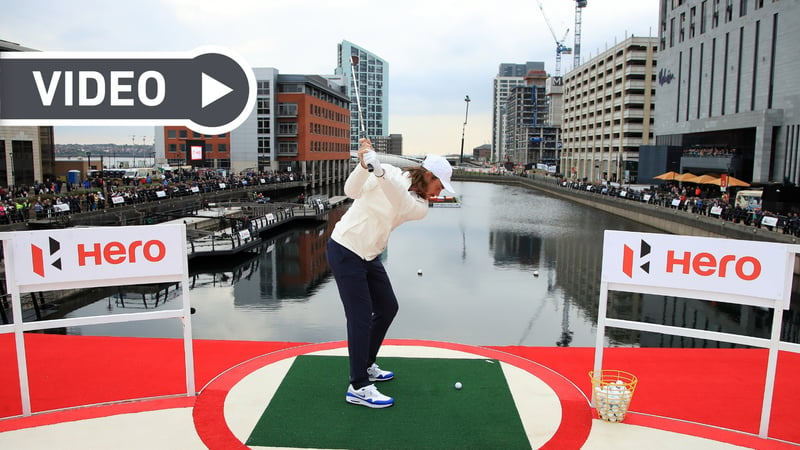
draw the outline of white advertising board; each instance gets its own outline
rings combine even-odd
[[[753,241],[645,233],[637,233],[606,230],[603,251],[602,280],[609,283],[609,289],[618,289],[614,284],[621,285],[625,291],[644,292],[755,305],[764,305],[788,310],[790,299],[794,257],[788,245]]]
[[[768,432],[779,348],[798,345],[781,343],[783,310],[789,309],[795,258],[800,251],[796,245],[739,240],[605,230],[602,271],[596,335],[594,366],[595,374],[601,370],[606,326],[727,342],[769,349],[768,353],[759,431],[759,436],[766,439]],[[770,338],[766,339],[734,333],[727,333],[641,321],[624,320],[608,317],[608,292],[612,290],[710,300],[771,308],[773,312]]]
[[[15,233],[13,241],[13,271],[16,282],[22,292],[126,284],[154,283],[165,281],[179,281],[183,279],[186,264],[185,224],[170,224],[166,225],[83,228],[19,232]]]

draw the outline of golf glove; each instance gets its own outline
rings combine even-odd
[[[364,154],[363,158],[364,162],[368,167],[371,166],[373,170],[373,173],[375,176],[382,177],[384,172],[382,168],[381,169],[381,164],[379,160],[375,151],[369,151]]]

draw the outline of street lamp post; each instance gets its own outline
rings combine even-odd
[[[461,151],[460,154],[460,164],[463,164],[464,154],[464,148],[465,128],[467,123],[469,106],[470,100],[469,96],[467,95],[464,100],[466,104],[465,120],[463,124],[462,131]]]

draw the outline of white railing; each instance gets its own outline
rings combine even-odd
[[[0,334],[14,333],[23,417],[32,415],[24,332],[64,327],[169,319],[175,318],[180,319],[183,329],[185,366],[186,396],[195,396],[194,367],[189,297],[188,264],[186,254],[185,224],[142,227],[103,227],[79,229],[0,233],[5,259],[6,282],[12,301],[12,324],[0,325]],[[27,322],[23,322],[21,293],[87,287],[133,285],[176,281],[181,283],[182,299],[181,309],[120,314],[108,316],[96,316]],[[62,280],[49,281],[42,275],[38,281],[30,282],[31,278],[27,272],[37,271],[36,262],[43,261],[24,253],[33,251],[34,244],[30,243],[41,236],[64,243],[84,242],[91,242],[83,253],[84,261],[102,260],[107,255],[89,245],[95,245],[99,248],[113,248],[107,254],[112,262],[99,269],[88,264],[79,265],[71,262],[69,251],[63,243],[58,251],[64,264],[58,273]],[[151,256],[150,260],[160,259],[161,265],[152,264],[138,276],[135,262],[147,259],[143,256]],[[159,249],[148,255],[140,252],[138,260],[129,255],[151,243]],[[127,261],[123,255],[112,250],[125,247],[129,253]],[[37,273],[43,274],[50,267],[40,264]],[[118,265],[128,262],[128,267],[108,267],[112,264]]]
[[[794,262],[800,252],[800,245],[776,244],[765,244],[774,246],[785,245],[785,273],[772,273],[773,277],[782,278],[785,285],[783,291],[786,299],[777,298],[773,299],[711,291],[701,286],[693,286],[681,287],[623,281],[613,275],[620,269],[612,266],[611,262],[617,262],[611,257],[607,259],[604,254],[603,273],[601,281],[596,336],[596,341],[593,373],[601,374],[605,332],[607,327],[674,335],[692,338],[712,340],[768,349],[768,354],[759,432],[759,437],[767,439],[773,398],[778,354],[779,350],[800,353],[800,345],[780,340],[783,318],[783,310],[789,308],[788,297],[791,291]],[[773,309],[772,327],[769,339],[750,336],[628,320],[616,319],[608,317],[608,294],[609,290],[691,298],[703,300],[716,300],[736,304],[758,306]],[[613,250],[613,243],[609,246],[609,231],[606,231],[604,253]],[[775,251],[774,258],[779,262],[782,255]]]

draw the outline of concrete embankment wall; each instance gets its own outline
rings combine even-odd
[[[597,193],[568,188],[560,185],[557,179],[540,175],[529,177],[494,175],[474,175],[455,172],[453,179],[459,181],[468,181],[515,185],[544,191],[551,195],[571,201],[631,220],[671,234],[694,236],[738,239],[793,244],[797,244],[797,238],[778,231],[770,230],[722,220],[714,216],[704,216],[690,212],[654,205],[648,203],[603,195]],[[794,272],[796,276],[800,276],[800,255],[795,260]]]

